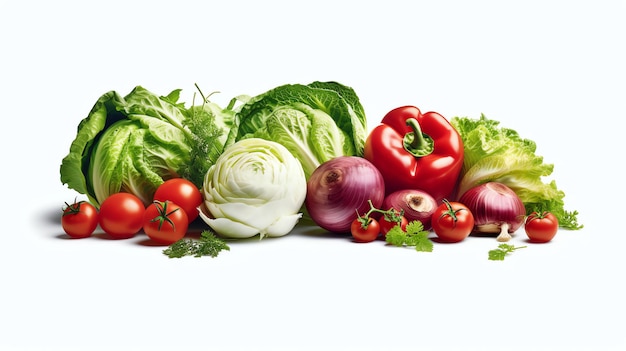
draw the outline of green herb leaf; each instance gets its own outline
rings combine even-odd
[[[490,250],[488,254],[489,256],[489,260],[504,260],[505,257],[507,253],[507,251],[499,249],[493,249],[495,250]]]
[[[422,231],[412,236],[413,240],[411,241],[411,245],[415,246],[415,250],[417,251],[426,252],[432,252],[434,246],[432,242],[428,237],[428,232],[426,231]]]
[[[163,253],[170,258],[181,258],[185,256],[189,256],[200,257],[204,256],[217,257],[222,250],[230,250],[230,247],[222,240],[216,237],[212,232],[206,230],[202,232],[199,240],[187,239],[182,239],[170,245],[167,249],[163,250]]]
[[[400,247],[404,245],[407,236],[405,232],[402,230],[400,226],[394,226],[386,235],[386,242],[389,244]]]
[[[426,252],[432,252],[433,248],[433,243],[428,237],[429,232],[424,230],[423,225],[420,221],[414,220],[416,221],[409,222],[406,227],[406,231],[402,230],[400,225],[396,226],[389,231],[386,236],[386,243],[399,247],[405,246],[410,247],[415,247],[415,251]]]
[[[525,248],[526,246],[515,247],[515,246],[508,244],[500,244],[497,249],[490,250],[488,253],[488,259],[491,260],[504,260],[507,255],[518,249]]]

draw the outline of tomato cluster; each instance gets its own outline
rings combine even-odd
[[[404,215],[402,210],[391,208],[388,210],[381,210],[374,207],[371,201],[369,202],[370,210],[363,216],[358,216],[353,221],[351,225],[350,232],[354,240],[361,243],[374,241],[382,234],[383,238],[393,227],[400,225],[401,229],[405,231],[408,221]],[[371,217],[372,213],[377,213],[381,215],[378,219]]]
[[[432,214],[431,222],[433,231],[441,242],[452,243],[460,242],[468,237],[474,229],[474,216],[467,206],[459,202],[451,202],[445,199],[441,203]],[[375,240],[382,234],[383,238],[393,228],[398,225],[405,231],[408,222],[402,211],[394,208],[385,211],[373,208],[370,203],[371,209],[363,216],[358,215],[351,225],[350,233],[356,242],[371,242]],[[531,242],[542,243],[548,242],[553,239],[557,232],[559,226],[557,218],[551,212],[533,212],[525,218],[525,232]],[[370,216],[373,212],[383,213],[379,220]]]
[[[138,197],[130,193],[124,192],[115,193],[107,198],[101,203],[99,211],[90,203],[83,201],[75,202],[71,205],[67,205],[63,210],[61,221],[62,226],[67,235],[73,238],[83,238],[91,236],[98,225],[106,233],[114,239],[124,239],[133,237],[143,229],[145,233],[150,239],[159,244],[168,245],[173,243],[184,237],[191,222],[199,216],[198,208],[202,202],[202,196],[198,188],[188,180],[181,178],[175,178],[166,181],[157,188],[152,203],[146,207]]]

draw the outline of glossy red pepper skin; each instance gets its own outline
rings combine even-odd
[[[463,144],[460,135],[443,116],[435,112],[422,113],[416,106],[404,106],[392,110],[383,117],[380,124],[373,129],[366,139],[364,150],[364,157],[375,165],[382,174],[385,181],[385,193],[389,194],[397,190],[412,189],[419,189],[427,192],[439,202],[454,195],[456,185],[463,163]],[[407,124],[408,119],[416,119],[422,134],[429,136],[431,140],[432,152],[424,156],[416,156],[406,149],[404,139],[408,133],[414,133],[414,128]]]

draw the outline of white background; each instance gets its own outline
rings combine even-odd
[[[625,90],[624,43],[626,6],[623,1],[431,1],[403,2],[283,1],[117,1],[0,1],[0,86],[2,125],[2,212],[0,268],[0,350],[376,350],[626,350],[625,322],[623,178],[617,167],[623,162],[623,127]],[[566,194],[566,208],[579,211],[583,231],[560,231],[550,244],[530,245],[519,230],[512,243],[529,245],[500,262],[489,261],[486,253],[497,245],[489,238],[470,238],[456,245],[435,244],[432,254],[387,247],[382,242],[359,245],[303,227],[281,239],[232,243],[231,250],[215,258],[169,259],[141,236],[120,242],[99,237],[69,241],[58,224],[63,203],[78,196],[59,182],[59,167],[82,120],[100,95],[112,89],[126,95],[137,84],[161,95],[182,87],[184,101],[190,101],[197,82],[204,91],[221,91],[213,100],[223,105],[236,94],[256,95],[284,83],[307,83],[317,80],[334,80],[355,88],[373,127],[388,110],[407,103],[451,117],[485,115],[535,141],[546,162],[555,164],[553,178]]]

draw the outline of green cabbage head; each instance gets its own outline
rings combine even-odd
[[[307,85],[297,84],[289,84],[280,86],[253,97],[246,102],[237,113],[237,122],[235,127],[231,129],[227,144],[247,138],[260,138],[277,142],[283,145],[301,162],[307,179],[320,164],[336,157],[345,155],[362,156],[367,132],[367,123],[364,110],[354,89],[336,82],[321,82],[317,81]]]
[[[258,138],[248,138],[237,142],[226,148],[214,164],[209,169],[204,180],[203,190],[205,201],[205,208],[201,208],[200,216],[216,233],[224,237],[235,238],[249,238],[259,234],[260,238],[284,236],[292,230],[303,215],[299,211],[303,205],[307,188],[305,174],[301,164],[286,147],[276,142]]]

